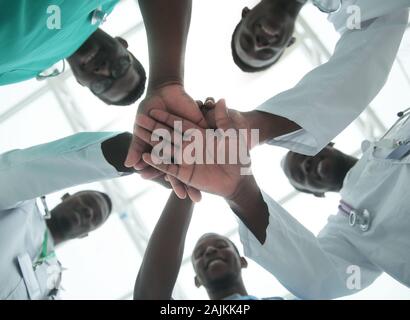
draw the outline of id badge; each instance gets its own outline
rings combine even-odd
[[[406,144],[404,144],[399,146],[394,150],[387,156],[387,159],[396,160],[402,160],[402,159],[410,154],[410,143]]]

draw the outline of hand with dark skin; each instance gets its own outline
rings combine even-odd
[[[215,194],[224,197],[228,202],[232,209],[245,224],[255,235],[259,241],[263,243],[266,237],[266,228],[268,224],[269,213],[260,191],[253,176],[251,175],[241,175],[241,169],[244,167],[240,164],[215,164],[196,164],[186,164],[183,160],[181,164],[158,164],[154,154],[144,153],[143,158],[145,162],[166,174],[179,180],[183,183],[199,190]],[[156,143],[150,142],[152,131],[156,126],[169,127],[170,132],[172,132],[172,124],[174,120],[182,121],[182,127],[184,132],[189,129],[194,128],[200,130],[202,129],[186,120],[179,119],[174,116],[159,110],[150,112],[151,119],[142,118],[139,123],[145,129],[140,131],[140,138],[149,143],[155,144]],[[216,104],[215,110],[215,123],[217,128],[224,130],[231,128],[235,128],[235,124],[226,108],[225,102],[222,100]]]
[[[181,200],[173,193],[172,193],[154,230],[150,238],[136,281],[134,289],[134,300],[168,300],[172,298],[172,293],[178,276],[182,261],[184,249],[184,245],[187,232],[191,220],[194,204],[190,199]]]
[[[189,120],[203,127],[207,125],[196,103],[186,93],[183,86],[184,74],[184,65],[186,42],[189,29],[192,5],[192,0],[139,0],[140,8],[144,21],[148,39],[150,70],[147,98],[139,105],[138,115],[147,114],[154,109],[165,110]],[[125,162],[125,166],[142,170],[142,176],[146,178],[154,178],[160,176],[159,172],[147,167],[141,158],[142,153],[150,150],[150,146],[138,138],[139,125],[135,124],[134,129],[134,136]],[[200,199],[200,193],[196,190],[188,188],[181,197],[191,196],[194,200]]]
[[[138,173],[138,171],[133,168],[128,168],[124,166],[124,162],[132,139],[132,134],[128,132],[124,132],[109,139],[101,143],[101,147],[104,157],[108,163],[114,167],[118,172],[125,173]],[[152,179],[152,180],[169,189],[172,187],[169,180],[164,180],[165,174],[160,173],[160,175]]]
[[[230,145],[235,144],[237,148],[247,154],[249,146],[244,144],[246,141],[237,134],[231,141],[226,141],[227,137],[223,137],[214,136],[214,143],[203,143],[203,150],[195,150],[195,163],[192,165],[187,164],[186,159],[183,155],[180,160],[177,150],[184,150],[189,142],[166,141],[165,139],[159,142],[151,140],[155,130],[159,128],[169,130],[171,137],[174,136],[174,123],[179,120],[182,124],[182,134],[186,135],[188,130],[193,129],[202,137],[206,137],[206,131],[190,121],[183,119],[161,110],[152,110],[149,117],[143,116],[137,117],[137,122],[141,128],[137,135],[146,143],[150,143],[153,147],[160,143],[164,146],[164,156],[168,149],[171,152],[165,156],[174,157],[181,164],[170,164],[160,163],[161,159],[153,153],[143,153],[143,160],[148,164],[163,172],[166,170],[167,174],[174,177],[183,183],[197,189],[230,198],[237,191],[231,187],[237,185],[241,178],[240,174],[242,169],[247,169],[247,165],[241,165],[237,158],[236,164],[217,165],[217,153],[228,155]],[[225,130],[234,126],[234,123],[227,113],[227,110],[223,99],[216,104],[215,113],[217,129]],[[206,161],[205,156],[209,155],[215,158],[213,164]],[[214,175],[219,175],[221,181],[217,184],[213,184]],[[226,161],[230,158],[226,156]]]
[[[248,112],[242,112],[229,108],[228,110],[234,124],[238,125],[240,122],[240,126],[247,129],[259,129],[259,144],[263,144],[274,138],[296,131],[301,128],[297,124],[285,118],[272,114],[255,110]],[[210,128],[216,128],[215,117],[215,100],[211,97],[207,97],[204,103],[197,101],[197,103],[200,107],[207,123]],[[256,147],[253,144],[251,148]]]

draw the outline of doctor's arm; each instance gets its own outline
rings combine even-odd
[[[408,20],[408,9],[399,11],[370,21],[363,21],[361,30],[348,30],[341,37],[332,56],[328,62],[311,71],[293,88],[269,99],[255,110],[243,114],[247,120],[249,128],[260,129],[260,143],[265,142],[287,148],[295,152],[310,155],[316,154],[357,118],[376,96],[383,87],[389,75],[399,48]]]
[[[261,191],[252,175],[243,175],[243,169],[249,169],[249,165],[243,165],[239,162],[219,163],[215,152],[213,165],[206,165],[202,160],[197,163],[185,162],[183,158],[181,164],[167,164],[158,162],[155,154],[144,154],[143,160],[163,172],[180,180],[184,183],[199,190],[215,194],[225,198],[229,205],[240,220],[240,235],[247,255],[273,274],[286,287],[295,295],[301,298],[311,299],[320,298],[333,298],[354,293],[347,284],[347,277],[346,272],[349,265],[359,265],[361,272],[361,288],[366,287],[380,274],[380,270],[374,267],[341,236],[337,227],[326,234],[316,237],[293,218],[282,208]],[[218,128],[225,130],[236,126],[231,113],[227,111],[225,103],[222,99],[215,106],[215,121]],[[147,123],[156,122],[150,127],[156,127],[161,124],[169,126],[169,121],[178,120],[182,121],[182,128],[189,130],[193,128],[198,129],[196,125],[162,112],[156,112]],[[230,154],[232,144],[222,143],[216,146],[211,146],[217,150],[223,150],[226,154]],[[188,145],[182,145],[183,153]],[[241,147],[247,147],[242,142]]]
[[[380,270],[371,263],[341,235],[337,225],[328,226],[316,237],[266,194],[260,190],[254,179],[249,177],[242,185],[235,197],[227,201],[229,205],[241,221],[239,231],[245,254],[270,272],[294,295],[303,299],[330,299],[353,294],[368,286],[381,274]],[[306,212],[307,215],[313,212]]]
[[[185,118],[206,127],[207,125],[195,101],[184,90],[184,67],[186,43],[190,24],[192,5],[192,0],[139,0],[140,9],[143,17],[148,41],[150,68],[147,95],[138,108],[138,115],[148,115],[152,109],[160,109]],[[141,158],[143,152],[150,150],[149,146],[137,137],[140,127],[135,120],[134,131],[134,137],[125,164],[129,167],[134,167],[142,169],[147,167]]]
[[[176,282],[181,265],[183,256],[185,240],[189,225],[191,220],[194,204],[189,198],[181,200],[172,192],[160,218],[150,238],[136,281],[134,289],[134,300],[156,300],[160,299],[167,300],[172,298],[172,292]]]
[[[131,138],[131,133],[88,132],[77,134],[51,142],[35,146],[25,149],[13,150],[0,155],[0,209],[11,208],[21,201],[28,200],[73,186],[117,177],[133,171],[123,166]]]

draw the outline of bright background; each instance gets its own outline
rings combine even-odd
[[[292,87],[310,70],[327,59],[339,38],[324,14],[309,4],[303,9],[297,31],[298,42],[275,67],[263,73],[243,74],[233,63],[230,51],[231,35],[245,5],[251,7],[257,2],[253,0],[195,0],[186,59],[186,89],[195,99],[203,99],[209,96],[226,99],[229,106],[241,110],[250,110],[274,95]],[[57,253],[66,270],[63,275],[63,299],[131,299],[134,283],[148,239],[167,199],[169,192],[134,175],[112,181],[82,186],[68,190],[72,192],[83,189],[96,189],[108,192],[114,199],[114,212],[105,225],[85,239],[72,241],[58,248]],[[13,85],[0,87],[0,152],[47,142],[81,131],[131,131],[137,105],[122,108],[105,106],[86,89],[78,86],[69,69],[56,79],[39,82],[32,80]],[[345,152],[358,155],[362,140],[378,137],[391,125],[397,112],[410,106],[410,33],[408,30],[388,83],[367,111],[335,140],[336,146]],[[328,216],[336,213],[339,196],[331,193],[324,200],[294,192],[281,170],[280,162],[286,151],[282,149],[263,145],[252,152],[253,170],[260,186],[274,198],[284,204],[285,209],[316,235],[326,223]],[[190,255],[197,239],[205,232],[215,232],[227,235],[241,248],[234,216],[222,199],[206,194],[196,208],[186,243],[185,258],[174,294],[174,299],[207,299],[206,291],[194,286]],[[122,35],[128,40],[131,50],[144,65],[149,66],[146,39],[137,0],[122,0],[102,28],[113,35]],[[285,296],[289,293],[272,275],[250,260],[249,267],[242,273],[249,293],[258,297]],[[410,290],[384,274],[370,287],[347,299],[410,299]],[[50,205],[56,205],[65,190],[49,196]]]

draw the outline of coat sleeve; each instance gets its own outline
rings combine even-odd
[[[13,150],[0,155],[0,210],[14,207],[23,201],[28,200],[66,188],[78,185],[117,177],[121,175],[115,168],[106,161],[101,148],[101,143],[106,140],[120,133],[99,132],[95,133],[88,132],[77,134],[52,142],[20,150]]]
[[[391,70],[408,22],[408,9],[404,8],[384,16],[363,22],[361,30],[349,30],[344,32],[336,47],[333,55],[328,62],[318,67],[309,73],[293,88],[270,99],[257,108],[257,110],[281,116],[298,124],[302,128],[295,132],[273,139],[269,143],[287,148],[295,152],[310,155],[316,154],[358,117],[377,95],[384,85]]]
[[[338,233],[338,227],[327,225],[317,237],[304,227],[283,208],[266,194],[262,192],[265,201],[268,206],[270,216],[265,243],[261,244],[242,222],[239,222],[239,232],[245,255],[252,259],[272,274],[294,295],[302,299],[331,299],[356,293],[370,285],[381,273],[380,269],[371,263],[345,238]]]

